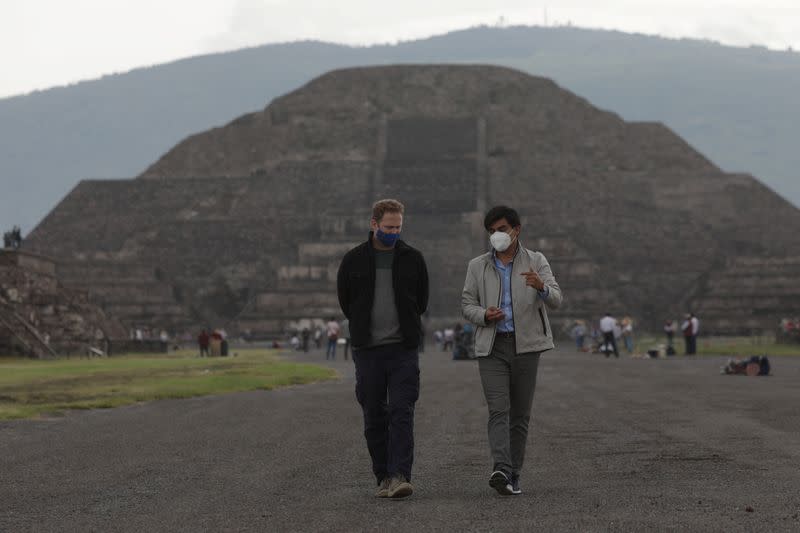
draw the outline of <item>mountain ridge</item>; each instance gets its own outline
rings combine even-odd
[[[165,152],[187,136],[255,110],[325,72],[338,68],[408,62],[480,62],[507,66],[552,79],[601,108],[612,110],[628,121],[662,121],[722,168],[729,171],[750,172],[796,205],[800,204],[800,181],[794,169],[800,167],[800,155],[793,147],[794,124],[800,123],[800,105],[792,95],[800,93],[800,54],[763,49],[730,47],[712,41],[680,40],[610,31],[569,28],[514,27],[502,28],[479,27],[395,45],[352,47],[313,41],[261,46],[194,57],[64,87],[0,100],[0,176],[6,189],[15,192],[0,197],[0,227],[21,224],[27,232],[82,178],[124,178],[139,174]]]

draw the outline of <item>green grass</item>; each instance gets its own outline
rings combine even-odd
[[[697,346],[698,355],[740,357],[746,357],[752,355],[783,356],[800,356],[800,344],[782,344],[776,343],[774,338],[770,337],[702,337],[698,337]],[[658,344],[665,344],[667,340],[663,337],[643,336],[636,339],[636,350],[642,352]],[[683,355],[684,347],[684,339],[676,335],[674,345],[679,355]],[[620,341],[620,350],[624,349]]]
[[[736,357],[741,357],[753,355],[782,356],[793,356],[800,355],[800,345],[796,344],[777,344],[774,339],[757,337],[736,337],[732,338],[715,338],[706,340],[698,339],[698,353],[701,355],[722,355]]]
[[[21,359],[0,359],[0,420],[36,417],[47,414],[57,414],[70,409],[110,408],[145,401],[173,398],[179,398],[253,390],[269,390],[277,387],[321,381],[335,377],[335,372],[326,368],[280,360],[272,350],[237,350],[239,356],[222,358],[197,358],[194,351],[181,351],[165,355],[131,355],[98,359],[64,359],[45,361]]]

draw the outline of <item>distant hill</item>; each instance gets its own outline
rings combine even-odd
[[[226,123],[245,112],[263,109],[271,100],[332,69],[350,66],[412,62],[425,63],[442,62],[487,63],[509,66],[552,79],[601,108],[614,111],[627,120],[662,121],[726,171],[748,171],[795,204],[800,206],[800,152],[797,148],[797,125],[800,121],[800,54],[759,48],[733,48],[706,41],[678,40],[597,30],[531,27],[492,28],[481,27],[402,44],[359,48],[313,42],[272,45],[187,59],[69,86],[0,100],[0,229],[19,223],[27,233],[82,178],[127,178],[138,174],[187,135]]]

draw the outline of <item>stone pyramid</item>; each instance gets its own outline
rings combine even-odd
[[[61,259],[60,277],[92,293],[125,322],[180,329],[223,324],[231,329],[263,335],[277,334],[299,319],[339,315],[335,292],[336,269],[343,251],[366,238],[371,203],[386,196],[400,199],[407,207],[403,237],[426,254],[433,288],[429,324],[460,321],[460,294],[466,262],[489,247],[481,220],[487,207],[501,203],[516,207],[523,217],[523,244],[546,254],[565,293],[565,305],[553,319],[564,327],[577,318],[594,320],[605,311],[634,316],[640,328],[656,330],[665,318],[675,318],[691,308],[700,316],[706,333],[744,333],[773,329],[779,317],[796,311],[800,265],[800,211],[749,175],[724,173],[661,123],[629,123],[546,80],[505,68],[465,65],[409,65],[350,69],[331,72],[229,124],[191,136],[173,148],[135,180],[82,181],[27,238],[30,248]]]

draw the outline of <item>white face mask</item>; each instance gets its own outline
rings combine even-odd
[[[506,233],[501,231],[497,231],[490,236],[490,243],[495,250],[499,252],[503,252],[509,248],[512,242],[510,235]]]

